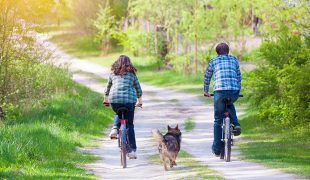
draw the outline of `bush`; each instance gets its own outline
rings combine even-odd
[[[134,56],[145,55],[153,55],[149,53],[151,52],[150,39],[147,33],[147,32],[140,31],[133,28],[128,28],[126,31],[122,32],[118,32],[113,34],[113,36],[119,43],[124,49],[124,51],[132,53]]]
[[[310,125],[310,94],[308,92],[310,88],[310,49],[306,44],[305,37],[285,34],[278,36],[275,41],[268,41],[262,44],[260,51],[262,59],[266,60],[266,64],[259,67],[249,74],[248,82],[246,82],[246,91],[250,94],[252,107],[258,109],[261,120],[280,126],[284,126],[293,128],[297,128],[297,126],[306,127]]]
[[[64,71],[60,70],[49,64],[51,52],[47,52],[36,40],[36,37],[29,31],[33,29],[33,24],[20,20],[20,15],[17,9],[9,8],[11,3],[7,2],[0,7],[0,19],[0,40],[2,43],[0,49],[0,106],[6,111],[13,109],[12,107],[17,106],[21,103],[26,104],[61,90],[62,88],[66,88],[68,74]]]

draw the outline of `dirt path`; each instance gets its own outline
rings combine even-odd
[[[144,104],[143,109],[137,111],[135,115],[135,128],[137,140],[138,152],[137,150],[138,159],[134,160],[128,161],[128,168],[123,169],[119,166],[120,162],[119,153],[117,148],[116,141],[112,141],[107,138],[100,139],[100,147],[85,150],[103,158],[95,163],[87,165],[87,169],[100,178],[105,179],[177,179],[184,178],[196,172],[192,172],[181,164],[171,171],[164,172],[162,166],[155,164],[149,162],[148,157],[153,154],[157,154],[157,149],[156,144],[151,137],[151,129],[157,128],[160,129],[164,128],[168,125],[180,124],[183,129],[184,121],[188,118],[192,118],[197,127],[191,132],[187,133],[183,130],[182,149],[193,155],[201,163],[206,164],[220,175],[226,179],[301,179],[294,175],[283,173],[277,170],[268,169],[259,164],[242,161],[237,158],[238,151],[233,148],[233,153],[232,162],[227,163],[213,156],[211,152],[211,147],[213,135],[213,107],[202,102],[197,96],[189,94],[142,84]],[[71,57],[60,50],[54,45],[50,43],[46,43],[47,47],[55,52],[55,56],[59,57],[55,63],[58,64],[66,63],[70,64],[69,70],[73,75],[73,79],[77,82],[85,85],[98,92],[103,93],[104,85],[99,83],[84,75],[77,73],[80,71],[89,72],[94,74],[103,78],[108,78],[109,70],[98,65],[87,62]],[[44,42],[45,36],[39,36],[38,39]]]

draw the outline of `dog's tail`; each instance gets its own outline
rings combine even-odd
[[[165,141],[163,137],[163,136],[158,129],[153,129],[152,132],[154,139],[155,139],[160,143],[164,143]]]

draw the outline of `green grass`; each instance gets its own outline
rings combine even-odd
[[[68,29],[70,25],[69,24],[58,26],[57,24],[54,24],[50,25],[39,25],[35,27],[34,28],[35,31],[39,33],[46,33],[51,32],[60,31]]]
[[[244,140],[238,143],[244,159],[250,160],[262,163],[270,167],[275,168],[279,168],[282,170],[293,173],[310,178],[310,138],[309,140],[310,133],[309,129],[290,130],[283,128],[275,127],[267,122],[269,121],[263,122],[256,116],[258,115],[254,112],[250,112],[245,116],[240,119],[242,127],[242,133]]]
[[[65,31],[63,32],[54,34],[49,40],[57,44],[64,50],[68,53],[74,55],[78,57],[89,56],[98,56],[101,54],[99,46],[99,43],[94,41],[94,37],[90,35],[85,36],[69,31]]]
[[[184,123],[186,132],[188,132],[192,131],[195,127],[195,123],[192,118],[187,118],[185,121],[185,125]]]
[[[0,178],[17,179],[23,178],[26,179],[95,179],[94,175],[88,173],[79,166],[93,161],[97,158],[92,155],[81,153],[76,151],[76,146],[85,146],[94,145],[91,140],[102,136],[102,129],[110,123],[112,115],[111,110],[102,108],[102,104],[101,95],[93,92],[87,88],[72,83],[70,90],[65,93],[54,95],[47,98],[19,108],[14,110],[15,118],[8,119],[1,124],[0,133]]]
[[[217,176],[215,172],[209,169],[208,166],[200,164],[198,161],[194,160],[192,156],[186,152],[184,151],[180,151],[176,161],[176,163],[179,165],[172,168],[174,169],[178,169],[176,171],[181,174],[182,173],[191,172],[192,174],[182,178],[177,178],[180,179],[224,179],[219,176]],[[154,163],[162,165],[162,163],[160,159],[158,154],[154,155],[151,155],[148,159]],[[168,170],[170,170],[169,166],[167,163]]]

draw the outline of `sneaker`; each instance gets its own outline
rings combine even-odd
[[[239,126],[235,126],[233,130],[234,137],[235,136],[239,136],[241,133],[241,127]]]
[[[131,152],[127,154],[130,160],[131,159],[136,159],[137,158],[136,153],[135,151],[131,151]]]
[[[216,156],[214,157],[219,157],[220,156],[220,152],[215,152],[212,147],[212,153]]]
[[[109,135],[110,139],[117,139],[118,130],[115,128],[113,128],[110,133]]]

